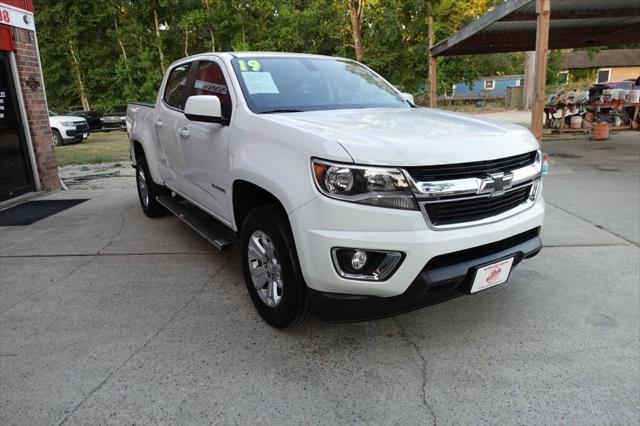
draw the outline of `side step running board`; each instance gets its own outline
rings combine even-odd
[[[192,228],[211,243],[215,247],[220,250],[227,250],[233,247],[237,241],[233,231],[196,207],[187,202],[169,195],[157,196],[157,201],[168,210]]]

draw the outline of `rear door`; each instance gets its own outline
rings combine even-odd
[[[183,112],[184,106],[191,83],[193,61],[173,67],[169,72],[162,99],[158,106],[156,114],[152,119],[156,134],[156,139],[159,145],[159,158],[161,174],[168,188],[184,195],[187,189],[182,173],[185,168],[185,162],[181,145],[185,142],[178,132],[180,128],[184,127],[186,119]]]
[[[219,218],[230,223],[230,214],[229,197],[230,189],[228,147],[231,126],[226,125],[185,120],[180,121],[178,129],[179,134],[182,164],[181,174],[188,186],[186,195]],[[223,117],[230,119],[233,107],[231,90],[228,84],[229,78],[223,63],[215,58],[201,60],[195,64],[194,81],[188,96],[215,96],[220,99]]]

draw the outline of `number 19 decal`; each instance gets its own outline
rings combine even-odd
[[[242,59],[238,61],[240,68],[241,72],[258,72],[262,71],[262,67],[260,62],[256,60],[250,60],[246,61]]]

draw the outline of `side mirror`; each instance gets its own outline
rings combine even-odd
[[[409,93],[406,93],[402,92],[401,95],[404,100],[407,101],[413,105],[415,105],[415,101],[413,95]]]
[[[218,97],[209,95],[197,95],[195,96],[190,96],[187,100],[184,109],[184,113],[187,118],[192,121],[208,122],[209,123],[228,124],[229,120],[222,117],[221,104]]]

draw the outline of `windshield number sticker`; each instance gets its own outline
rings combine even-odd
[[[246,61],[244,60],[240,60],[238,61],[240,68],[241,72],[260,72],[262,71],[262,67],[260,62],[256,60],[250,60]]]

